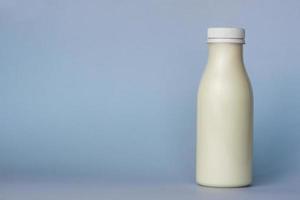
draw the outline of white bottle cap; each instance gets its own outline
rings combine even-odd
[[[215,27],[211,28],[208,28],[208,43],[240,43],[244,44],[245,42],[245,30],[242,28],[238,28],[220,27]]]

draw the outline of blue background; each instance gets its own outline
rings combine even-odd
[[[244,54],[245,63],[253,85],[255,105],[254,136],[254,172],[256,185],[280,182],[289,183],[292,179],[299,183],[300,145],[300,88],[300,54],[299,1],[231,1],[162,0],[142,1],[134,0],[92,1],[50,1],[42,0],[17,1],[1,0],[0,6],[0,175],[9,179],[15,177],[91,177],[103,181],[148,182],[155,181],[194,182],[195,160],[196,112],[196,99],[198,84],[207,59],[206,31],[209,26],[237,26],[246,28],[246,42]]]

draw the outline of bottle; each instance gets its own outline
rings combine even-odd
[[[208,28],[208,61],[199,86],[197,101],[197,127],[196,160],[196,182],[201,185],[215,187],[240,187],[250,185],[252,180],[252,159],[253,103],[253,98],[251,86],[243,61],[243,47],[245,35],[244,29],[238,28]]]

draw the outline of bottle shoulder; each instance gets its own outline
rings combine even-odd
[[[250,84],[250,80],[244,64],[240,62],[236,62],[238,63],[232,63],[228,64],[224,63],[216,64],[211,64],[209,63],[206,65],[202,74],[201,81],[215,81],[229,83],[231,82],[246,81]]]
[[[233,66],[237,68],[235,69],[223,69],[215,68],[211,66],[206,66],[206,67],[202,75],[199,85],[198,93],[199,95],[203,93],[225,93],[229,94],[234,93],[238,93],[243,94],[248,96],[252,96],[252,88],[250,80],[246,71],[243,64],[242,66],[241,66]]]

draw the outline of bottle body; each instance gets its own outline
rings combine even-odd
[[[197,103],[197,137],[196,168],[196,180],[198,184],[207,186],[222,187],[239,187],[251,184],[252,178],[252,162],[253,100],[252,90],[250,82],[243,63],[242,50],[242,44],[236,43],[209,43],[209,55],[208,62],[201,80],[198,92]]]

